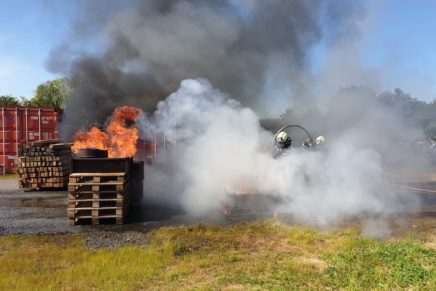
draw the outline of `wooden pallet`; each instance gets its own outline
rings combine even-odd
[[[127,174],[125,173],[74,173],[69,176],[69,184],[74,185],[81,184],[85,184],[94,183],[92,184],[109,183],[113,182],[115,183],[119,182],[124,183],[127,179]]]
[[[70,168],[70,160],[66,160],[64,161],[44,161],[24,162],[20,162],[16,164],[17,168],[20,169],[26,170],[27,168],[44,167],[61,167],[66,168],[64,167]]]
[[[83,224],[96,224],[107,223],[112,224],[114,223],[119,224],[123,223],[127,213],[127,209],[129,205],[128,188],[128,175],[125,173],[74,173],[69,176],[68,191],[68,206],[67,210],[68,216],[68,224],[72,225]]]
[[[68,201],[68,209],[92,208],[97,208],[99,209],[107,207],[122,207],[126,204],[125,203],[124,199],[83,199],[75,200],[77,199],[72,200],[74,199]]]
[[[121,224],[125,221],[126,215],[126,211],[125,206],[122,207],[112,207],[94,208],[90,207],[72,208],[67,208],[67,214],[68,224],[72,225],[85,224],[89,223],[94,224],[101,224],[103,221],[109,224],[114,224],[112,223]],[[108,221],[109,217],[114,219],[112,221]]]
[[[41,183],[19,183],[19,185],[18,185],[20,189],[24,189],[37,190],[37,191],[41,189],[63,189],[65,184],[64,183],[48,182],[43,182]]]
[[[56,176],[59,174],[59,175],[68,177],[68,174],[70,170],[66,168],[67,169],[52,169],[38,170],[24,171],[20,171],[19,174],[20,176],[27,177],[41,177],[45,175]]]
[[[43,141],[35,142],[27,144],[25,148],[21,152],[21,156],[30,157],[50,156],[52,155],[57,156],[66,155],[70,154],[72,144],[68,143],[59,143],[59,141],[53,140]]]
[[[124,211],[123,207],[103,207],[99,208],[87,207],[83,207],[79,208],[67,208],[68,218],[72,219],[75,218],[97,218],[101,216],[103,217],[109,215],[122,217]]]
[[[127,182],[104,182],[102,183],[69,183],[68,186],[68,191],[71,192],[92,192],[113,191],[122,192],[126,190],[127,188]]]
[[[71,161],[71,144],[60,143],[56,140],[47,140],[27,144],[15,162],[15,164],[19,178],[18,184],[20,188],[36,189],[53,188],[66,188],[68,183],[68,177],[70,173]]]
[[[91,225],[108,224],[123,224],[125,220],[125,217],[106,215],[108,216],[102,216],[94,218],[90,217],[72,218],[68,218],[67,222],[69,226],[70,225],[88,225],[93,224]]]
[[[106,191],[70,191],[68,194],[68,200],[87,200],[92,199],[96,200],[105,199],[116,199],[121,200],[128,196],[126,196],[125,191],[117,191],[110,190]]]

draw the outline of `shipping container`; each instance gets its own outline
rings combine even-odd
[[[40,140],[53,139],[58,138],[57,126],[61,113],[53,108],[37,107],[24,107],[0,106],[0,174],[14,173],[14,162],[20,152],[27,143]]]
[[[157,154],[157,150],[156,143],[151,143],[153,142],[146,141],[139,139],[137,142],[137,151],[134,157],[134,159],[138,161],[142,161],[148,164],[151,164],[154,159],[155,159]]]

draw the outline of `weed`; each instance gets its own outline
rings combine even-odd
[[[324,289],[430,289],[436,285],[436,250],[424,246],[424,242],[407,238],[389,242],[360,238],[355,230],[336,232],[322,232],[312,228],[289,226],[277,220],[270,220],[224,227],[201,225],[158,229],[149,235],[151,242],[144,246],[126,246],[112,250],[106,249],[95,250],[85,246],[86,235],[24,236],[6,236],[0,238],[0,290],[60,289],[133,290],[142,288],[168,290],[191,289],[271,289],[275,290]]]

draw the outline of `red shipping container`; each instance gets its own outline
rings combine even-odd
[[[137,151],[134,157],[134,159],[139,161],[143,161],[146,163],[151,164],[152,162],[156,157],[157,151],[156,147],[156,143],[151,143],[153,142],[146,141],[139,139],[137,142]]]
[[[26,107],[0,106],[0,174],[14,173],[14,161],[19,153],[28,142],[50,139],[54,139],[58,138],[57,126],[61,113],[53,108],[35,107]]]

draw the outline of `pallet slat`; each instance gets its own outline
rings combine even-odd
[[[124,222],[126,216],[129,203],[128,190],[128,175],[125,173],[118,172],[116,173],[73,173],[69,175],[68,192],[68,205],[67,212],[69,225],[110,223],[121,224]]]
[[[25,146],[20,155],[15,162],[15,164],[19,178],[18,184],[20,188],[36,189],[53,188],[66,188],[68,181],[68,177],[70,173],[71,155],[71,144],[60,143],[58,140],[46,140],[29,143]]]

